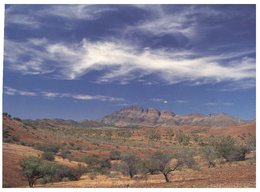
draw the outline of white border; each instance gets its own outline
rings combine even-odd
[[[4,20],[4,10],[5,4],[256,4],[257,14],[257,20],[256,24],[257,34],[259,33],[259,8],[257,4],[260,0],[236,0],[238,1],[232,0],[184,0],[173,1],[167,0],[119,0],[97,0],[93,1],[87,0],[34,0],[0,0],[0,24],[1,28],[0,33],[0,58],[1,62],[0,67],[0,91],[1,103],[0,101],[1,115],[2,113],[2,101],[3,79],[3,58]],[[222,188],[216,188],[196,189],[188,188],[190,189],[176,188],[167,188],[163,189],[155,188],[146,188],[142,189],[132,188],[131,189],[125,188],[118,189],[112,188],[93,188],[89,189],[82,188],[72,189],[68,188],[60,189],[48,189],[44,188],[30,189],[27,188],[23,189],[11,188],[13,189],[1,189],[8,191],[29,191],[33,190],[42,191],[47,191],[52,190],[65,192],[70,191],[106,191],[110,192],[115,191],[149,191],[170,191],[183,192],[183,190],[188,191],[217,191],[215,192],[224,191],[235,191],[233,192],[242,191],[259,191],[259,171],[258,160],[260,159],[259,150],[259,141],[257,141],[257,184],[255,189],[248,189],[234,188],[230,189]],[[256,102],[256,109],[257,129],[256,127],[257,134],[257,138],[260,138],[259,133],[258,118],[259,114],[258,103],[258,99]],[[256,44],[256,63],[258,63],[258,52],[259,42],[257,37]],[[259,98],[259,90],[258,86],[260,82],[259,83],[259,78],[256,78],[257,85],[256,88],[256,98]],[[259,76],[259,70],[256,66],[256,75]],[[2,157],[0,171],[2,175]],[[2,186],[2,176],[1,174],[0,187]],[[2,118],[0,118],[0,124],[2,128]],[[2,147],[0,147],[0,152],[2,155]],[[2,130],[1,132],[1,144],[2,142]]]

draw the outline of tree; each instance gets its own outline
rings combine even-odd
[[[30,187],[33,187],[34,183],[39,179],[42,178],[48,174],[48,170],[46,170],[46,164],[44,164],[42,159],[35,157],[29,157],[27,158],[22,160],[20,164],[21,167],[24,175],[27,179]]]
[[[166,182],[170,182],[169,177],[170,174],[176,170],[182,167],[186,166],[191,168],[192,167],[195,165],[195,161],[193,158],[193,153],[194,152],[187,148],[183,148],[178,150],[175,155],[162,153],[163,152],[158,152],[154,153],[146,163],[146,167],[149,173],[150,172],[152,174],[159,172],[163,174],[164,177]],[[171,162],[172,159],[176,159],[176,162],[174,163]]]
[[[203,156],[206,161],[207,159],[208,164],[208,168],[215,167],[215,163],[216,165],[215,161],[218,157],[219,156],[216,150],[213,146],[207,145],[205,147],[204,145],[201,149],[202,155]]]
[[[30,187],[33,187],[35,183],[38,179],[44,179],[45,182],[61,181],[62,179],[66,177],[70,180],[79,180],[79,179],[85,171],[87,169],[81,165],[80,165],[76,168],[71,168],[52,162],[46,161],[37,157],[29,157],[24,159],[23,159],[20,164],[21,167],[24,175],[27,179]]]
[[[110,171],[111,167],[111,164],[110,159],[106,158],[105,159],[98,157],[100,156],[94,155],[85,155],[87,156],[83,156],[83,161],[87,164],[88,172],[97,172],[102,174],[106,174]]]
[[[141,168],[141,159],[139,157],[132,153],[126,153],[128,154],[124,154],[121,159],[122,159],[122,162],[120,168],[123,174],[131,176],[129,177],[131,178],[135,177],[133,176],[140,172]]]

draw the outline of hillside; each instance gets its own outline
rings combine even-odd
[[[58,146],[59,150],[55,157],[56,163],[70,167],[75,167],[78,163],[82,163],[82,157],[86,155],[96,155],[105,158],[109,158],[111,151],[117,151],[122,154],[133,153],[144,159],[148,158],[150,154],[160,151],[166,154],[175,153],[175,150],[183,146],[182,141],[179,140],[180,135],[185,138],[189,139],[187,146],[196,151],[196,158],[202,170],[198,172],[190,170],[178,172],[172,178],[173,183],[164,183],[162,175],[154,175],[148,176],[147,180],[137,179],[133,180],[116,172],[116,166],[111,168],[111,175],[106,176],[102,175],[97,175],[98,179],[94,179],[87,173],[81,177],[79,181],[69,181],[43,185],[38,182],[37,186],[44,187],[147,187],[190,187],[195,186],[220,187],[250,187],[255,186],[255,165],[251,153],[247,160],[240,163],[232,163],[230,168],[228,164],[219,164],[216,168],[208,170],[205,161],[201,158],[200,149],[208,140],[212,135],[217,136],[230,136],[243,144],[250,136],[255,136],[256,128],[255,122],[250,122],[238,125],[227,127],[211,127],[194,125],[182,124],[171,126],[164,126],[153,128],[150,126],[137,127],[133,129],[133,127],[126,128],[111,126],[109,127],[100,122],[101,127],[95,126],[91,127],[89,123],[85,126],[76,121],[41,119],[43,120],[22,120],[18,118],[13,118],[9,115],[4,115],[3,118],[3,177],[5,186],[16,187],[23,187],[27,186],[26,180],[22,175],[20,164],[21,160],[29,156],[39,156],[43,153],[42,148],[52,145]],[[165,119],[179,116],[172,113],[161,115]],[[245,175],[240,177],[237,170],[251,170]],[[63,150],[69,151],[69,156],[65,158],[60,157]],[[198,115],[190,115],[194,118],[205,118],[205,116],[196,114]],[[151,113],[156,114],[163,112],[154,110],[150,110],[147,114]],[[231,177],[229,171],[239,179],[235,180]],[[154,135],[159,135],[159,138],[154,139]],[[208,178],[203,175],[208,173]],[[214,174],[218,171],[219,175]],[[200,180],[196,180],[199,176]],[[112,163],[119,163],[115,161]],[[149,121],[152,122],[153,118]],[[224,116],[218,116],[219,118]]]

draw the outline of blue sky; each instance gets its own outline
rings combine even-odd
[[[3,111],[22,118],[60,118],[80,120],[87,119],[97,119],[128,105],[139,105],[143,107],[153,107],[174,112],[178,114],[201,113],[206,114],[210,113],[223,112],[245,119],[255,119],[255,109],[256,45],[256,14],[255,5],[6,5],[5,10],[4,70]]]

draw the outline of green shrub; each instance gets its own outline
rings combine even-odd
[[[180,130],[180,132],[179,130],[176,134],[176,139],[179,144],[185,145],[189,145],[190,143],[190,136],[189,135],[184,133],[184,132]]]
[[[213,146],[207,145],[206,145],[202,147],[201,150],[202,155],[204,158],[208,163],[208,168],[215,167],[216,164],[215,161],[219,156],[216,150]]]
[[[110,154],[110,159],[113,160],[120,160],[121,156],[121,153],[118,151],[111,151]]]
[[[111,164],[110,159],[104,158],[102,158],[96,155],[86,155],[82,157],[82,160],[87,164],[88,172],[95,172],[103,174],[108,174],[110,172]]]
[[[44,151],[46,152],[43,152],[41,157],[45,160],[52,161],[56,158],[53,156],[56,155],[52,152],[47,151],[48,152]]]
[[[245,156],[247,152],[248,154],[248,150],[246,146],[240,144],[230,136],[223,136],[215,137],[213,136],[209,138],[209,145],[213,146],[217,152],[220,157],[224,158],[228,162],[236,161],[240,161],[245,160]]]

